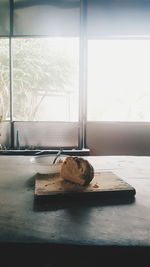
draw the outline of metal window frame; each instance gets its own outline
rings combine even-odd
[[[86,131],[87,111],[87,0],[81,0],[80,13],[81,14],[80,17],[80,64],[79,83],[79,90],[80,94],[79,105],[79,109],[80,133],[80,145],[83,149],[86,148]]]

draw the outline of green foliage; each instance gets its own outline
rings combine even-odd
[[[74,56],[72,44],[63,39],[51,38],[14,38],[12,41],[13,76],[13,97],[14,115],[14,119],[21,120],[36,120],[36,113],[42,101],[47,95],[66,94],[66,95],[70,94],[73,89],[77,73],[78,59]],[[3,107],[6,110],[3,113],[5,119],[9,114],[9,77],[8,40],[1,40],[0,45],[0,96]]]
[[[32,120],[36,119],[36,113],[39,107],[45,96],[60,93],[67,94],[71,92],[72,84],[72,75],[74,72],[73,66],[74,67],[72,55],[68,53],[67,46],[65,50],[61,46],[61,41],[46,38],[40,39],[36,39],[30,38],[28,39],[13,39],[13,75],[14,85],[13,83],[14,91],[15,111],[14,115],[18,120],[23,118],[27,121],[29,117],[31,121]]]

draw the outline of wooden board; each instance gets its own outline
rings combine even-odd
[[[132,196],[135,195],[135,189],[115,174],[112,172],[97,172],[99,173],[95,173],[94,177],[90,184],[87,186],[82,186],[75,184],[71,183],[68,181],[63,180],[60,176],[61,175],[38,175],[35,182],[35,196],[37,197],[41,197],[48,196],[53,198],[54,197],[58,197],[62,196],[64,197],[68,196],[72,196],[75,198],[79,196],[95,196],[93,195],[100,196],[104,195],[102,196],[114,195],[116,194],[121,196],[122,195]]]

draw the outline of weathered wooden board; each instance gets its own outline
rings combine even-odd
[[[96,194],[98,197],[98,195],[102,195],[104,196],[109,194],[113,194],[114,195],[115,193],[121,195],[121,194],[126,195],[135,195],[135,189],[115,174],[112,172],[97,172],[99,173],[95,173],[94,178],[88,186],[82,186],[65,181],[60,175],[38,175],[35,182],[35,194],[37,197],[44,196],[51,196],[51,197],[63,195],[62,196],[70,195],[69,196],[73,195],[75,197],[81,195],[87,196]]]

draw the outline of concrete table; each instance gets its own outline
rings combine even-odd
[[[0,156],[0,244],[1,258],[8,267],[13,260],[16,266],[23,266],[23,262],[28,266],[35,264],[35,266],[57,266],[58,262],[63,262],[67,266],[88,266],[95,265],[99,266],[101,260],[104,256],[107,264],[108,257],[105,255],[111,255],[113,261],[117,263],[118,255],[122,255],[127,264],[129,259],[140,261],[144,257],[148,256],[150,244],[150,157],[120,156],[107,156],[85,157],[93,164],[95,171],[112,171],[134,187],[136,190],[135,200],[128,202],[113,202],[105,203],[99,202],[95,203],[91,202],[83,203],[78,202],[69,203],[65,207],[62,202],[57,206],[53,206],[49,209],[40,211],[35,209],[34,194],[34,186],[36,174],[34,170],[33,166],[30,162],[31,156]],[[23,255],[21,263],[19,255]]]

